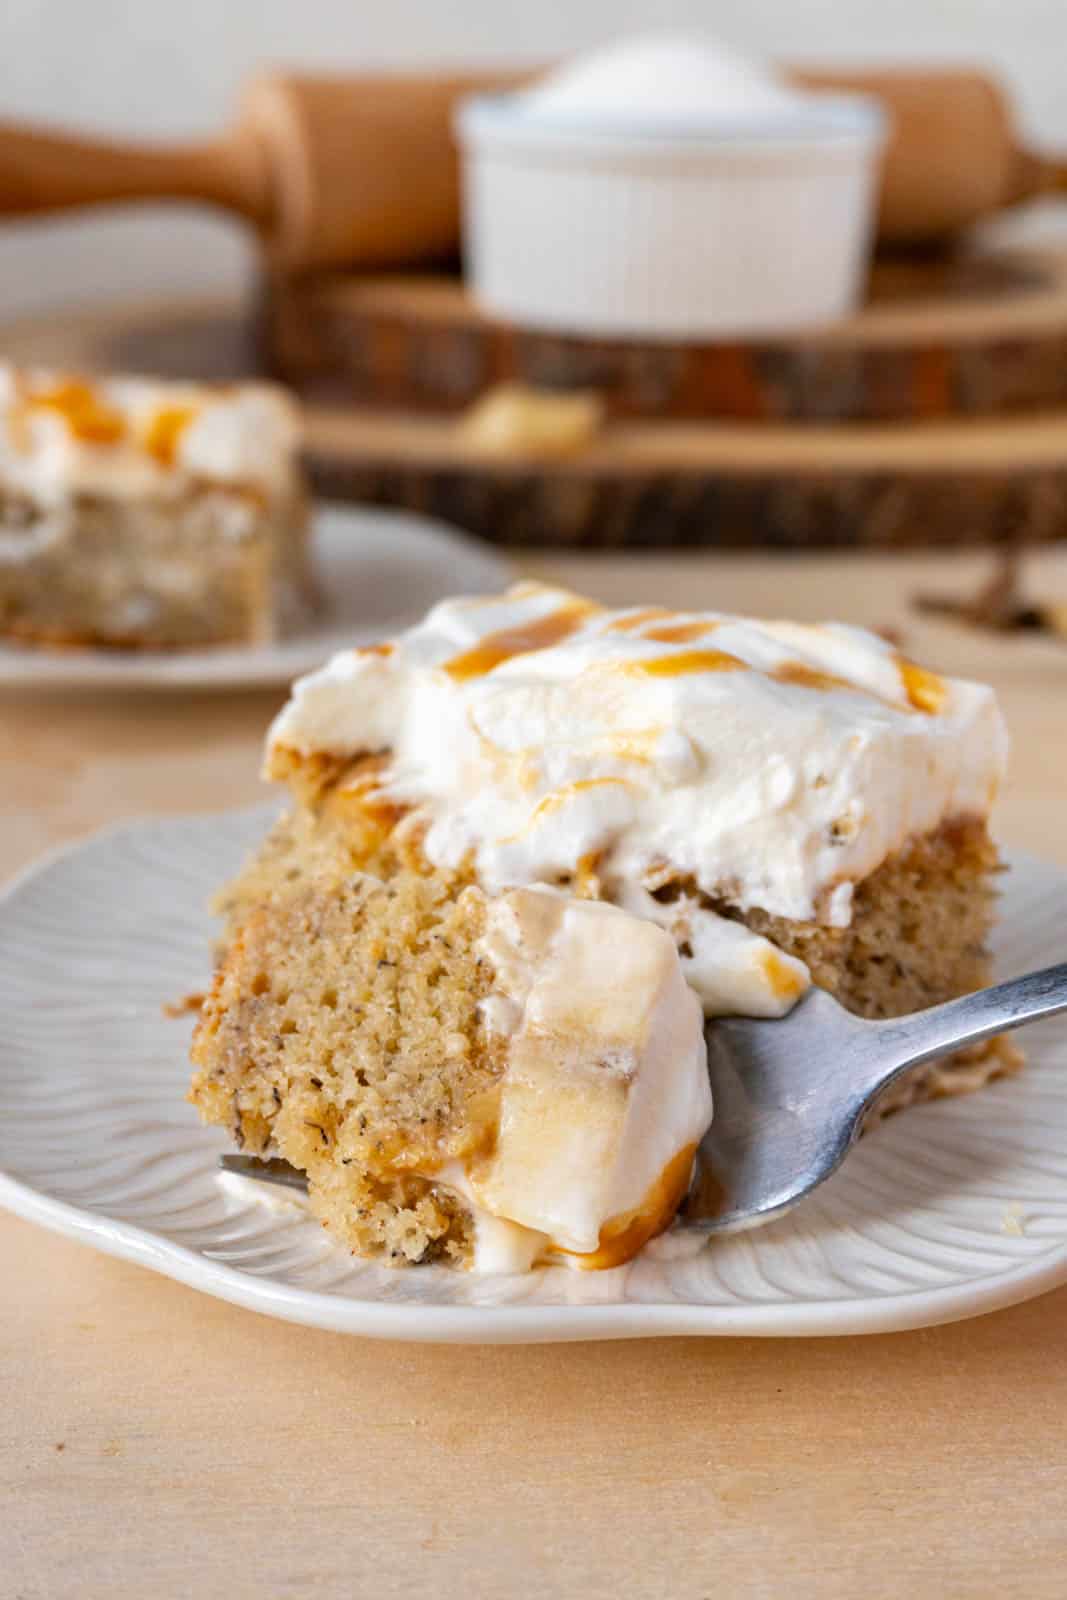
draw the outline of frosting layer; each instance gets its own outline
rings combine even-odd
[[[43,510],[61,506],[77,493],[132,497],[180,492],[194,481],[271,493],[288,481],[297,437],[296,411],[282,391],[267,384],[207,385],[127,377],[87,378],[0,365],[0,482],[6,491],[23,495]]]
[[[283,752],[341,757],[390,752],[380,780],[383,796],[413,810],[430,861],[453,868],[469,858],[490,894],[523,883],[573,884],[591,871],[603,895],[671,927],[706,1011],[775,1016],[787,1011],[808,982],[804,967],[709,908],[759,908],[784,918],[843,926],[850,922],[852,887],[909,840],[955,818],[987,815],[1004,768],[1008,740],[991,689],[940,677],[901,657],[886,641],[855,626],[752,620],[714,612],[669,614],[655,607],[608,611],[565,591],[525,583],[496,599],[446,601],[384,651],[347,651],[298,684],[268,736],[267,773],[284,771]]]

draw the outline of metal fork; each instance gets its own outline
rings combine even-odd
[[[686,1225],[712,1234],[766,1223],[790,1209],[836,1171],[858,1137],[864,1118],[881,1093],[909,1069],[961,1047],[1067,1009],[1067,966],[1066,962],[894,1020],[868,1021],[854,1017],[823,991],[812,989],[784,1020],[723,1019],[708,1027],[707,1039],[714,1108],[713,1121],[700,1146],[693,1188],[687,1203]]]
[[[699,1149],[692,1186],[679,1221],[686,1228],[714,1234],[764,1224],[790,1209],[837,1170],[859,1135],[864,1118],[881,1093],[910,1068],[1029,1022],[1067,1010],[1067,966],[1066,962],[916,1013],[886,1021],[865,1021],[850,1014],[823,991],[813,989],[784,1020],[719,1019],[706,1029],[714,1111],[712,1124]],[[307,1187],[303,1175],[282,1161],[223,1154],[219,1163],[226,1171],[300,1189]]]

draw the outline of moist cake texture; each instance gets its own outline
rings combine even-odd
[[[460,891],[437,876],[402,872],[386,883],[361,873],[316,871],[281,890],[244,920],[203,1008],[194,1043],[194,1099],[206,1117],[230,1126],[242,1147],[258,1154],[279,1154],[308,1174],[312,1206],[357,1250],[398,1260],[471,1259],[483,1270],[516,1270],[551,1254],[597,1269],[626,1259],[670,1222],[689,1181],[696,1146],[711,1118],[701,1007],[683,979],[674,945],[662,930],[609,906],[543,888],[518,890],[492,900],[472,885]]]
[[[0,366],[0,631],[26,643],[156,649],[269,641],[300,621],[315,599],[307,552],[308,506],[295,460],[296,416],[283,393],[266,384],[204,385],[126,378],[90,379]]]
[[[991,690],[931,674],[866,631],[637,608],[610,612],[560,590],[525,584],[496,599],[446,602],[395,642],[344,654],[297,686],[267,739],[266,775],[291,787],[293,807],[219,903],[227,919],[222,966],[196,1035],[194,1102],[256,1153],[279,1153],[308,1171],[317,1212],[358,1250],[471,1260],[477,1201],[499,1221],[517,1222],[568,1250],[564,1236],[518,1215],[514,1192],[484,1184],[483,1153],[499,1148],[515,1041],[489,1027],[505,962],[486,939],[513,893],[550,890],[562,905],[608,902],[617,918],[606,943],[639,945],[633,925],[659,930],[706,1015],[783,1016],[813,982],[862,1016],[895,1016],[976,988],[988,980],[986,937],[993,916],[998,859],[985,824],[1004,766],[1007,740]],[[399,906],[429,895],[443,917],[464,919],[464,937],[448,935],[456,968],[454,1047],[480,1073],[482,1123],[440,1041],[412,1054],[399,1036],[392,1053],[433,1086],[428,1102],[457,1120],[432,1168],[414,1134],[385,1094],[381,1115],[397,1135],[349,1154],[345,1169],[319,1133],[291,1131],[311,1074],[330,1103],[373,1045],[364,1011],[341,1013],[322,999],[349,981],[370,947],[364,924],[343,942],[328,910],[357,894],[380,908],[380,929],[400,924]],[[675,1127],[610,1214],[600,1207],[601,1225],[643,1217],[626,1241],[637,1249],[680,1199],[692,1153]],[[880,1108],[971,1088],[1017,1064],[1012,1047],[996,1041],[918,1069]],[[629,1045],[646,1087],[671,1077],[693,1083],[687,1041],[674,1040],[671,1069],[647,1067],[648,1034],[635,1027]],[[586,1051],[568,1093],[603,1053],[604,1017],[597,1028],[569,1026]],[[399,1028],[410,1029],[434,1010],[409,991],[391,1000]],[[622,1012],[631,978],[591,989],[606,1016]],[[593,1266],[623,1258],[585,1231],[582,1253]],[[607,1193],[604,1159],[584,1153],[588,1189]],[[640,1121],[653,1130],[668,1101],[648,1092]],[[564,1103],[559,1081],[541,1078],[539,1104]],[[352,1220],[373,1190],[377,1231]],[[453,1148],[452,1137],[480,1139],[481,1157]],[[663,1180],[657,1207],[639,1202],[655,1190],[652,1166]],[[284,1038],[285,1072],[269,1039]],[[691,1093],[686,1129],[700,1125]],[[541,1187],[553,1189],[547,1157]]]

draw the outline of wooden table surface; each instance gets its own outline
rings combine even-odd
[[[408,1346],[333,1336],[248,1313],[0,1215],[0,1600],[114,1597],[444,1596],[645,1597],[1062,1597],[1067,1589],[1067,1290],[966,1324],[888,1337],[821,1341],[691,1340],[487,1349]],[[906,601],[917,587],[964,587],[987,562],[965,556],[918,560],[640,558],[522,563],[602,597],[843,618],[904,627],[909,648],[935,665],[995,681],[1016,739],[1014,778],[1000,805],[1000,834],[1067,865],[1067,646],[1034,638],[995,640],[912,619]],[[214,809],[256,798],[259,742],[278,693],[82,697],[14,693],[0,698],[0,873],[7,875],[50,845],[130,814]],[[1067,553],[1034,558],[1033,588],[1067,598]]]

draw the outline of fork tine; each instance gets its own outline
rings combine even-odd
[[[219,1158],[219,1168],[233,1175],[307,1192],[307,1180],[305,1175],[285,1161],[279,1158],[262,1159],[235,1153],[224,1153]]]

